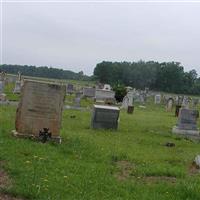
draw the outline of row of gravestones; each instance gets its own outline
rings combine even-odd
[[[66,91],[66,86],[50,83],[31,81],[26,80],[22,89],[21,99],[16,112],[16,122],[15,124],[16,130],[12,132],[15,136],[40,138],[44,142],[49,139],[61,142],[61,138],[59,132],[61,125],[63,105]],[[120,113],[120,109],[114,106],[94,105],[92,116],[91,125],[92,128],[97,129],[101,128],[106,129],[118,129],[118,121]],[[173,133],[199,137],[199,133],[196,122],[197,122],[197,114],[195,110],[193,110],[182,108],[179,113],[179,117],[177,126],[173,128]]]
[[[7,78],[5,73],[3,72],[1,72],[0,77],[0,100],[1,102],[5,102],[7,101],[6,98],[6,94],[4,92],[5,86],[7,82]],[[21,78],[21,74],[19,72],[18,75],[18,80],[16,80],[15,85],[13,92],[14,93],[15,93],[19,94],[21,90],[21,88],[23,84],[23,82]]]
[[[75,106],[80,106],[80,101],[82,97],[93,98],[96,102],[100,103],[111,102],[111,104],[114,104],[115,100],[115,92],[111,90],[111,89],[110,85],[106,84],[105,84],[103,88],[88,87],[84,87],[83,89],[76,91],[73,85],[72,84],[68,84],[67,87],[67,94],[71,94],[75,92],[75,96],[74,103],[75,101]]]
[[[140,90],[132,89],[128,90],[126,95],[123,99],[122,104],[122,108],[123,108],[127,109],[128,107],[133,106],[134,101],[135,102],[139,102],[143,104],[147,101],[147,97],[151,96],[150,95],[148,87],[147,89],[146,87],[144,91]]]
[[[101,86],[97,88],[89,87],[85,87],[82,89],[75,90],[74,85],[72,84],[67,84],[66,91],[67,94],[71,94],[75,92],[75,96],[74,103],[75,107],[80,107],[81,98],[85,96],[86,97],[94,98],[96,101],[103,102],[107,101],[114,102],[115,98],[115,92],[111,90],[111,89],[110,85],[106,84],[101,88]],[[0,100],[1,102],[5,102],[6,100],[6,96],[4,92],[4,88],[6,80],[6,76],[5,73],[1,73],[0,76]],[[19,71],[18,73],[18,77],[16,81],[15,82],[15,86],[13,92],[15,94],[20,94],[22,86],[23,86],[23,81],[21,77],[21,73]]]
[[[166,111],[172,111],[173,106],[177,106],[185,108],[189,108],[192,107],[193,109],[197,109],[195,108],[197,107],[199,103],[199,99],[197,98],[193,98],[186,96],[175,96],[177,97],[169,96],[163,96],[163,98],[162,97],[160,94],[156,94],[158,95],[155,95],[155,99],[154,100],[155,104],[160,104],[162,100],[164,101],[163,102],[166,106]]]

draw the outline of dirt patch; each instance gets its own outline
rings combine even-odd
[[[11,182],[8,175],[4,170],[0,169],[0,188],[3,189],[1,188],[6,188],[10,186],[11,184]]]
[[[6,188],[11,187],[12,183],[11,185],[11,181],[8,175],[2,168],[5,164],[5,162],[4,161],[0,161],[0,189],[8,189]],[[6,194],[0,193],[0,200],[22,200],[24,199],[14,197],[8,194]]]
[[[138,179],[136,180],[141,181],[148,184],[164,182],[171,183],[173,184],[176,183],[177,179],[176,177],[164,176],[147,176],[137,177],[133,175],[133,170],[134,172],[135,165],[129,161],[125,160],[120,160],[115,162],[117,168],[117,172],[113,175],[120,181],[124,181],[130,178],[131,179]]]
[[[174,183],[172,184],[176,183],[176,179],[177,181],[176,177],[161,176],[145,176],[147,177],[142,177],[142,180],[145,182],[150,184],[155,183],[163,182]]]
[[[126,160],[120,160],[122,161],[118,161],[117,160],[116,165],[118,169],[117,174],[116,172],[115,176],[119,181],[123,181],[129,178],[134,167],[134,165],[128,161]]]
[[[13,197],[9,195],[5,194],[0,194],[0,200],[24,200],[22,199]]]
[[[193,175],[199,174],[200,172],[200,170],[198,166],[193,162],[189,167],[188,172],[188,174],[192,176]]]

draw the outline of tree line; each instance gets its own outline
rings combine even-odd
[[[94,70],[93,76],[89,76],[85,75],[82,71],[77,73],[67,70],[60,69],[49,67],[44,66],[40,67],[24,65],[7,65],[5,64],[0,66],[0,72],[3,71],[7,73],[14,74],[22,73],[22,75],[29,76],[39,77],[60,79],[77,80],[95,80],[102,83],[106,83],[111,84],[114,88],[118,85],[131,86],[138,89],[143,89],[147,87],[152,90],[168,92],[172,93],[193,94],[200,94],[200,79],[197,73],[194,69],[187,72],[184,71],[184,67],[178,62],[163,62],[161,63],[153,61],[123,62],[112,62],[104,61],[97,64]]]
[[[161,63],[152,61],[144,62],[146,61],[130,62],[110,62],[104,61],[97,64],[94,70],[94,77],[98,80],[103,83],[108,83],[112,85],[112,86],[116,85],[120,85],[131,86],[138,89],[143,89],[147,87],[152,90],[168,92],[172,93],[195,94],[200,94],[200,80],[197,73],[194,69],[188,72],[184,72],[184,67],[178,62],[163,62]]]
[[[21,74],[27,76],[40,77],[47,78],[62,79],[81,80],[90,80],[90,77],[86,75],[84,75],[82,71],[81,71],[77,73],[67,70],[60,69],[49,67],[44,66],[38,67],[34,66],[22,65],[8,65],[4,64],[0,66],[0,72],[2,71],[7,73],[10,74],[18,74],[18,72],[19,72],[23,73]]]

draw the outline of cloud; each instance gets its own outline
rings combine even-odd
[[[141,59],[145,60],[166,61],[179,61],[184,65],[186,70],[195,68],[200,74],[200,61],[199,57],[200,47],[200,42],[199,38],[200,32],[199,20],[200,16],[200,3],[115,3],[7,3],[3,2],[3,63],[12,64],[28,64],[40,66],[51,66],[78,71],[82,70],[88,74],[92,74],[95,64],[104,60],[117,61],[136,61]]]

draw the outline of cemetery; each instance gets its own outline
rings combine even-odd
[[[200,181],[199,156],[200,152],[199,117],[199,102],[197,97],[180,96],[150,91],[140,91],[129,87],[121,103],[116,102],[111,105],[107,103],[107,99],[114,98],[115,94],[111,87],[107,84],[102,88],[69,82],[63,83],[50,80],[31,80],[20,75],[16,80],[7,83],[2,79],[0,83],[0,90],[8,102],[8,104],[0,103],[0,176],[0,199],[7,195],[12,199],[144,199],[158,199],[165,200],[200,199]],[[13,93],[17,81],[23,80],[19,93]]]

